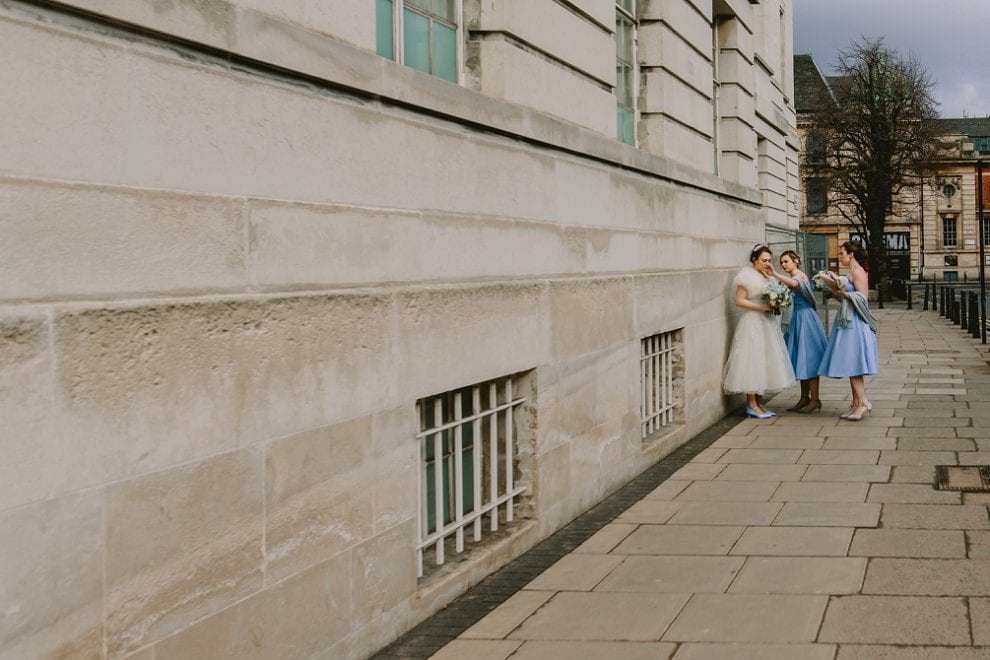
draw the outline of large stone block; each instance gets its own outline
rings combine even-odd
[[[712,91],[710,86],[704,89],[698,89],[690,86],[671,73],[662,69],[644,72],[646,87],[642,111],[653,114],[660,113],[695,131],[702,136],[710,137],[713,132],[713,117]]]
[[[375,51],[375,8],[373,4],[362,0],[336,0],[332,5],[321,0],[281,0],[275,3],[268,0],[230,0],[231,3],[312,31],[329,35],[368,51]]]
[[[355,621],[368,622],[385,614],[413,596],[416,590],[416,557],[415,548],[418,541],[416,520],[409,520],[386,531],[354,547],[351,553],[351,564],[350,573]],[[402,632],[401,626],[394,634]]]
[[[610,279],[561,281],[553,282],[550,287],[550,318],[553,354],[558,360],[601,349],[613,344],[627,341],[632,335],[633,310],[631,304],[631,278],[611,278]]]
[[[13,659],[26,658],[101,658],[103,651],[103,569],[102,492],[92,490],[84,493],[30,505],[0,515],[3,541],[0,545],[0,608],[0,657]]]
[[[398,296],[398,346],[394,366],[403,398],[420,398],[533,368],[548,361],[548,322],[546,316],[546,287],[541,284],[494,284],[482,286],[440,288],[405,291]]]
[[[374,469],[374,500],[373,521],[375,533],[384,531],[418,515],[419,487],[418,474],[421,467],[420,439],[415,438],[418,430],[415,407],[411,404],[374,414],[372,421]]]
[[[65,434],[64,452],[73,469],[64,476],[66,489],[120,478],[309,428],[320,427],[385,405],[394,391],[389,332],[391,302],[387,297],[354,295],[238,300],[73,311],[67,310],[55,319],[58,357],[58,432]]]
[[[641,20],[658,20],[664,22],[682,39],[700,50],[705,51],[710,47],[712,40],[711,23],[712,25],[711,3],[694,0],[645,0],[639,9]]]
[[[545,112],[611,137],[615,136],[615,97],[608,91],[579,74],[551,62],[508,41],[502,40],[483,40],[477,44],[479,59],[481,92],[492,97]],[[614,72],[609,71],[610,81],[614,78]]]
[[[312,430],[274,441],[265,449],[265,536],[266,582],[275,582],[329,558],[373,535],[374,483],[383,476],[376,474],[373,452],[372,417],[364,416],[332,426]],[[406,496],[411,499],[417,498],[415,487]]]
[[[669,24],[662,22],[644,22],[638,32],[638,56],[640,64],[650,68],[661,67],[684,81],[689,87],[710,95],[713,82],[713,71],[710,55],[710,47],[700,50],[708,55],[703,55],[699,52],[698,45],[689,43],[676,33]]]
[[[228,607],[262,587],[263,555],[263,476],[261,452],[254,450],[240,450],[176,468],[114,484],[106,490],[106,559],[105,563],[107,644],[110,656],[124,655],[163,638],[197,620]]]
[[[339,555],[243,600],[235,605],[202,620],[167,638],[154,647],[157,660],[197,658],[230,658],[267,660],[273,658],[296,658],[317,656],[350,633],[354,624],[349,574],[351,557],[349,551]]]
[[[539,50],[550,54],[556,59],[606,84],[614,84],[614,42],[609,34],[580,14],[550,0],[535,0],[530,2],[501,2],[498,10],[483,10],[480,19],[480,28],[485,31],[502,31]],[[556,26],[552,31],[544,28],[549,25]]]
[[[641,115],[640,126],[644,128],[640,138],[640,147],[654,154],[661,155],[682,164],[703,171],[710,172],[714,171],[714,148],[710,138],[699,134],[679,123],[673,121],[664,115],[651,113]],[[696,124],[702,122],[702,116],[691,117]],[[711,118],[711,107],[705,111],[705,117]]]
[[[229,198],[213,198],[104,187],[57,185],[41,182],[0,180],[0,232],[5,238],[0,247],[0,299],[55,298],[149,292],[214,291],[247,286],[245,259],[243,201]]]
[[[53,404],[52,355],[50,350],[51,334],[47,319],[33,315],[24,315],[21,310],[5,309],[0,314],[0,418],[4,427],[0,435],[0,452],[5,457],[0,463],[0,510],[42,499],[51,494],[60,482],[62,468],[60,446],[51,424]]]

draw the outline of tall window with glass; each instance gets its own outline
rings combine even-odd
[[[618,139],[629,144],[635,144],[635,123],[637,87],[636,78],[635,46],[636,40],[635,0],[617,0],[615,36],[616,46],[616,81],[615,94],[617,98],[617,135]]]
[[[458,83],[458,64],[457,41],[459,17],[459,0],[376,0],[376,48],[379,55],[452,82]]]

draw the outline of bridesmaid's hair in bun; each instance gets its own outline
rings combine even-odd
[[[841,246],[847,253],[852,255],[857,261],[862,261],[866,253],[865,247],[859,241],[846,241]]]
[[[755,263],[755,262],[764,252],[768,253],[772,255],[771,249],[767,246],[761,243],[757,243],[753,248],[750,255],[749,259],[751,263]]]
[[[786,256],[790,257],[793,262],[800,267],[801,262],[800,258],[796,252],[792,250],[787,250],[782,253],[780,257],[781,259]]]

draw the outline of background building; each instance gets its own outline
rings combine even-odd
[[[361,657],[373,652],[493,570],[539,541],[727,411],[719,380],[734,313],[725,288],[767,225],[797,229],[797,178],[789,0],[529,0],[225,1],[10,0],[0,5],[0,40],[7,55],[0,77],[5,143],[0,153],[0,443],[5,459],[0,470],[1,657]]]
[[[922,207],[924,248],[919,272],[927,279],[942,281],[976,280],[979,276],[979,222],[977,184],[977,159],[984,158],[986,170],[990,170],[990,118],[961,118],[938,120],[950,153],[944,160],[931,165]],[[990,177],[985,172],[983,200],[984,209],[990,210]],[[990,233],[986,224],[990,218],[990,213],[984,212],[984,246],[990,246]]]
[[[893,203],[886,225],[886,236],[891,277],[895,280],[924,278],[952,281],[978,277],[979,246],[976,183],[977,159],[983,157],[990,161],[990,118],[937,119],[945,145],[945,158],[926,167],[924,185],[906,189]],[[824,145],[815,133],[814,115],[821,91],[829,87],[829,79],[820,72],[809,54],[794,55],[797,125],[801,143],[801,176],[803,193],[800,205],[800,226],[802,231],[827,237],[830,268],[837,268],[837,247],[843,242],[862,238],[830,201],[829,192],[814,176],[808,164],[825,157]],[[990,195],[984,194],[984,207],[990,209]]]

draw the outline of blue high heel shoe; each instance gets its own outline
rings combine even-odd
[[[774,417],[776,414],[768,411],[762,413],[747,406],[745,409],[745,414],[747,418],[768,419]]]

